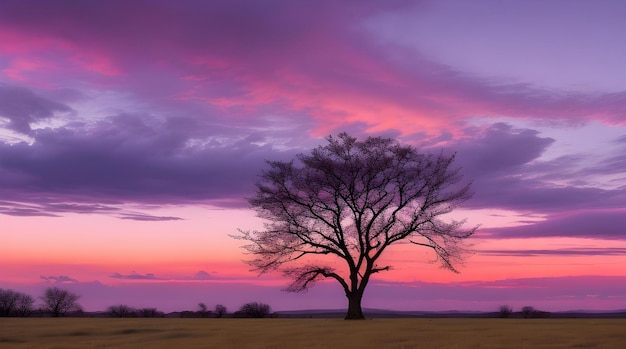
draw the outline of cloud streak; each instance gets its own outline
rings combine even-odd
[[[115,273],[109,276],[110,278],[124,280],[138,280],[161,281],[165,280],[174,281],[203,281],[223,279],[224,278],[217,277],[207,272],[203,271],[199,271],[191,276],[180,276],[162,277],[158,276],[153,273],[140,274],[135,272],[129,274],[125,274]]]
[[[606,248],[579,248],[557,249],[527,249],[505,250],[480,250],[479,253],[483,255],[502,256],[522,256],[526,257],[547,255],[560,256],[617,256],[626,255],[626,248],[614,248],[608,247]]]
[[[618,210],[598,210],[566,212],[549,216],[546,220],[527,225],[504,228],[496,228],[486,229],[487,236],[502,238],[514,238],[553,237],[574,237],[596,239],[621,240],[626,240],[626,212],[622,209]]]
[[[49,283],[55,283],[59,284],[64,283],[76,283],[80,281],[65,275],[53,276],[45,276],[41,275],[40,278],[41,279]]]

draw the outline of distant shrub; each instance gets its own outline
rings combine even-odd
[[[119,305],[113,305],[109,307],[108,307],[107,311],[111,317],[136,317],[137,315],[137,310],[127,305],[121,304]]]
[[[221,304],[217,304],[215,307],[214,311],[216,319],[217,318],[221,318],[225,316],[228,312],[227,308],[223,305]]]
[[[531,306],[526,306],[522,308],[522,313],[525,319],[526,318],[546,318],[551,316],[550,312],[542,311],[538,310]]]
[[[157,308],[143,308],[139,310],[138,309],[137,314],[138,316],[148,318],[163,317],[164,313],[160,311],[157,310]]]
[[[241,308],[235,313],[236,317],[251,318],[262,318],[270,316],[271,312],[271,308],[268,304],[253,302],[251,303],[247,303],[241,306]]]
[[[198,306],[199,309],[198,312],[197,312],[200,317],[209,317],[211,313],[211,312],[206,305],[207,304],[201,303],[199,303]]]
[[[499,309],[499,314],[500,318],[508,318],[513,313],[513,309],[507,305],[501,305]]]
[[[531,317],[534,318],[546,318],[550,317],[551,313],[546,311],[543,311],[535,310],[531,313]]]
[[[15,316],[22,317],[27,317],[32,314],[34,310],[33,306],[34,302],[34,298],[29,295],[24,293],[20,293],[18,298],[14,312]]]
[[[532,306],[524,306],[522,309],[522,313],[525,319],[526,318],[530,318],[535,310]]]

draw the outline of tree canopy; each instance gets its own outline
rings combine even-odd
[[[83,310],[77,300],[81,297],[80,296],[67,290],[62,289],[55,287],[50,287],[45,290],[43,295],[39,298],[43,301],[42,309],[50,312],[53,317],[59,317],[64,315],[69,312],[78,311]]]
[[[327,137],[327,144],[313,149],[310,154],[300,154],[291,162],[267,161],[269,168],[261,173],[254,196],[249,199],[250,206],[267,222],[261,231],[242,231],[236,238],[250,242],[243,247],[254,257],[247,262],[257,271],[264,273],[279,269],[293,280],[286,290],[296,292],[305,290],[322,278],[331,278],[340,283],[348,299],[348,312],[345,319],[364,319],[361,307],[363,293],[373,274],[389,270],[393,266],[378,263],[381,256],[392,245],[402,241],[431,249],[443,268],[457,272],[455,265],[461,260],[465,251],[463,241],[474,233],[476,228],[463,229],[463,221],[444,221],[441,216],[448,213],[471,196],[468,183],[463,183],[459,169],[451,167],[456,155],[425,154],[412,147],[388,138],[370,137],[362,142],[344,132],[335,137]],[[340,269],[326,257],[330,256],[341,263]]]

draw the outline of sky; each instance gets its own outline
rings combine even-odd
[[[289,283],[279,274],[250,273],[240,243],[228,235],[264,227],[247,202],[267,159],[287,161],[325,143],[325,137],[345,132],[362,139],[369,136],[391,137],[427,152],[457,152],[456,163],[476,194],[451,216],[481,227],[471,240],[474,252],[457,274],[438,268],[429,251],[400,244],[383,257],[396,268],[376,275],[365,294],[363,307],[402,310],[495,310],[504,303],[518,309],[527,305],[548,311],[626,309],[626,62],[626,2],[618,0],[479,1],[301,1],[273,0],[187,1],[133,0],[91,1],[1,0],[0,11],[0,288],[11,288],[37,296],[46,287],[57,286],[79,293],[85,310],[96,311],[118,303],[167,311],[197,309],[197,303],[224,304],[231,310],[248,301],[268,302],[275,310],[347,308],[340,285],[324,281],[303,295],[280,291]]]

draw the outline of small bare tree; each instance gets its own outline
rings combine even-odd
[[[413,147],[402,145],[391,139],[371,137],[362,142],[342,132],[337,138],[327,137],[328,144],[314,149],[310,155],[299,154],[296,162],[268,161],[269,169],[261,174],[256,193],[249,201],[260,217],[268,221],[263,231],[243,231],[235,238],[250,242],[244,247],[254,258],[248,261],[255,271],[262,273],[280,269],[294,281],[285,290],[295,292],[305,291],[321,278],[333,279],[341,285],[348,300],[346,319],[364,319],[361,304],[365,289],[374,274],[390,270],[392,265],[379,265],[380,258],[392,245],[404,242],[431,249],[443,268],[456,272],[455,263],[461,261],[465,251],[462,243],[474,233],[476,228],[462,229],[462,221],[445,222],[441,218],[470,197],[469,184],[462,184],[459,170],[452,167],[455,156],[423,154]],[[342,265],[342,269],[336,269],[327,257],[332,257]],[[291,268],[282,266],[295,261],[300,262]],[[317,259],[325,255],[323,263]]]
[[[34,299],[30,294],[20,293],[17,300],[16,306],[14,311],[16,316],[23,317],[28,317],[33,313],[33,309]]]
[[[243,305],[239,309],[236,314],[238,317],[253,318],[261,318],[268,317],[271,313],[271,307],[267,304],[255,302],[250,302],[252,303],[247,303]]]
[[[43,303],[42,310],[49,312],[54,317],[59,317],[64,315],[69,312],[78,311],[83,310],[77,300],[81,297],[80,296],[67,290],[62,289],[55,287],[50,287],[45,290],[43,295],[40,298]]]
[[[207,306],[203,303],[200,303],[198,304],[199,310],[198,312],[200,316],[204,318],[209,316],[211,312],[209,311]]]
[[[532,306],[524,306],[522,309],[522,311],[524,318],[528,318],[532,317],[535,310]]]
[[[0,289],[0,317],[12,316],[27,317],[32,313],[34,300],[33,297],[27,294],[12,290],[13,289]]]
[[[19,297],[19,293],[11,289],[4,290],[0,288],[0,316],[5,317],[12,315],[15,309]]]
[[[215,317],[220,318],[224,317],[228,312],[227,308],[223,305],[221,304],[217,304],[214,309]]]
[[[501,305],[499,309],[499,316],[502,318],[507,318],[513,313],[513,309],[507,305]]]

